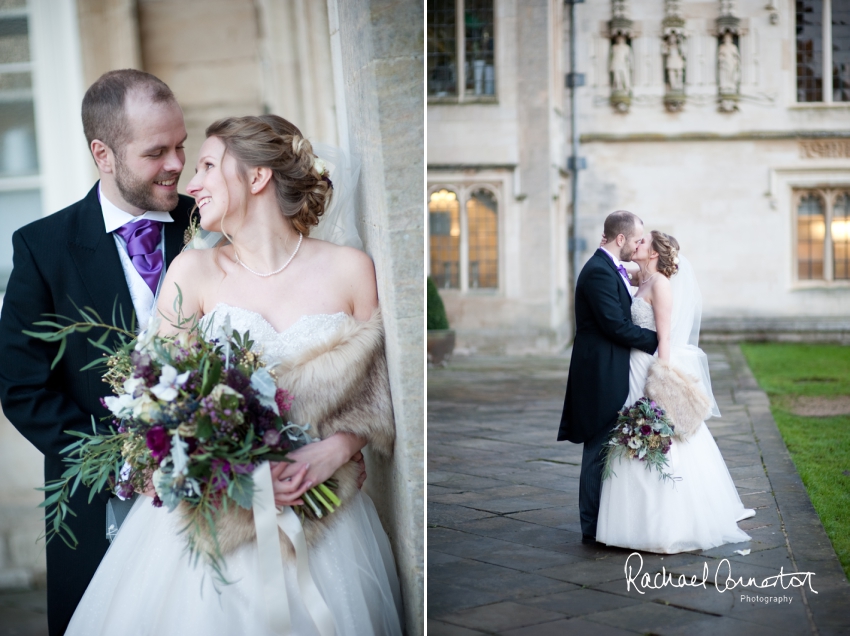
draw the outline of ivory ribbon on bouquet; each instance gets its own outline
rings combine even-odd
[[[292,543],[295,550],[297,583],[306,608],[321,636],[334,636],[335,630],[332,615],[313,580],[308,567],[307,545],[301,522],[291,507],[284,507],[280,513],[275,505],[270,464],[265,462],[256,468],[253,474],[255,488],[253,498],[253,511],[257,537],[260,574],[270,628],[274,633],[287,635],[292,633],[291,619],[278,532],[279,527]]]

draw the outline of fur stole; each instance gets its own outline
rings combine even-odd
[[[681,439],[685,439],[694,433],[710,414],[711,406],[708,398],[701,388],[696,378],[674,367],[668,362],[658,359],[653,364],[649,370],[645,387],[646,396],[661,405],[675,426],[675,435]]]
[[[338,432],[349,432],[365,437],[372,451],[388,458],[393,452],[395,433],[380,309],[376,309],[369,321],[360,322],[350,317],[332,337],[292,359],[282,362],[274,369],[279,385],[289,391],[294,397],[289,420],[300,424],[309,423],[311,433],[324,439]],[[216,525],[221,554],[226,555],[243,543],[254,540],[256,534],[252,511],[234,506],[218,519]],[[348,461],[332,476],[338,483],[337,494],[344,506],[357,492],[358,466]],[[306,519],[302,521],[308,545],[314,545],[320,538],[324,528],[339,518],[339,510],[318,520]],[[283,532],[279,531],[282,555],[289,560],[294,557],[293,547]],[[202,550],[209,550],[213,547],[208,530],[204,528],[198,546]]]

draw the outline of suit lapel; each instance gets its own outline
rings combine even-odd
[[[603,252],[602,248],[598,248],[596,255],[604,261],[615,275],[619,283],[619,297],[626,310],[630,310],[632,302],[632,297],[625,285],[621,275],[611,258]]]
[[[96,184],[83,201],[78,211],[77,231],[68,244],[70,254],[78,270],[83,286],[89,294],[90,303],[104,321],[111,322],[113,309],[117,298],[119,312],[123,312],[123,316],[128,325],[135,312],[114,238],[106,233]],[[74,297],[73,301],[81,307],[87,303]],[[120,321],[120,313],[116,313],[116,319]]]

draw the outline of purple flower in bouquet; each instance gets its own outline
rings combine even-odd
[[[130,498],[134,494],[135,490],[131,482],[118,482],[115,493],[118,498],[122,500],[126,500]]]
[[[160,426],[154,426],[146,433],[146,443],[151,452],[152,457],[157,461],[161,461],[164,457],[168,455],[171,445],[168,433],[164,427]]]
[[[270,447],[275,447],[279,445],[280,441],[280,434],[277,430],[273,429],[267,429],[264,433],[262,438],[264,443]]]
[[[644,424],[644,425],[640,427],[640,433],[645,436],[651,435],[652,431],[652,430],[651,426]]]
[[[212,488],[217,491],[227,488],[228,484],[228,480],[226,476],[230,473],[231,465],[228,461],[216,458],[211,461],[211,473],[213,476],[211,483]]]

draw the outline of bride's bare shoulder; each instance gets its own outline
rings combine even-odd
[[[182,287],[189,284],[200,291],[209,282],[215,283],[224,277],[224,271],[221,266],[220,261],[224,256],[220,253],[223,248],[213,248],[209,249],[193,249],[185,251],[176,256],[166,270],[166,281],[176,283]]]
[[[377,285],[374,265],[370,256],[361,250],[352,247],[340,246],[320,240],[311,241],[316,251],[315,255],[325,264],[329,276],[338,292],[347,298],[353,314],[357,319],[366,320],[377,305]]]
[[[369,255],[357,248],[337,245],[323,240],[315,239],[311,241],[317,255],[332,268],[333,273],[346,278],[351,277],[359,278],[365,276],[374,278],[374,265]]]

